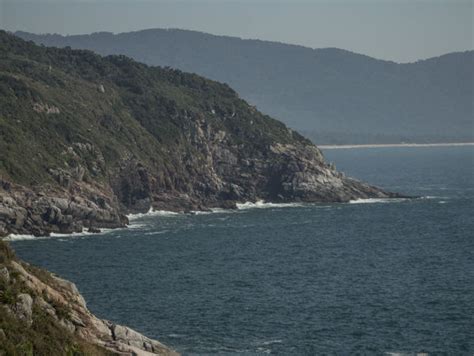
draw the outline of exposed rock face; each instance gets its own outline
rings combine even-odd
[[[55,106],[51,106],[47,104],[39,103],[35,103],[33,106],[33,110],[36,112],[40,113],[53,114],[58,114],[60,113],[60,109],[59,108]]]
[[[12,304],[4,303],[5,297],[0,299],[0,313],[9,313],[25,328],[34,327],[34,323],[39,322],[38,313],[45,313],[50,316],[64,333],[119,355],[177,355],[177,353],[155,340],[149,338],[127,327],[119,325],[97,318],[87,308],[84,299],[74,284],[43,271],[37,270],[15,259],[7,260],[3,258],[0,270],[2,281],[0,291],[0,298],[8,290],[11,296],[12,284],[25,292],[9,297],[17,300]],[[4,277],[11,274],[15,275],[14,279]],[[0,344],[0,354],[3,349]],[[39,275],[34,271],[40,271]]]
[[[202,210],[214,207],[235,208],[236,203],[261,200],[272,202],[345,202],[356,198],[391,197],[395,195],[346,177],[325,162],[320,150],[308,140],[279,122],[261,113],[244,101],[228,86],[175,70],[149,67],[122,56],[102,57],[86,51],[39,47],[0,31],[0,97],[4,103],[0,107],[0,145],[0,236],[12,233],[31,233],[39,236],[57,232],[66,233],[91,229],[122,227],[127,223],[125,214],[156,209],[179,211]],[[26,70],[24,63],[33,63]]]
[[[33,323],[32,317],[33,312],[32,309],[33,305],[33,301],[32,297],[28,294],[23,294],[18,295],[16,304],[13,309],[13,310],[16,315],[18,319],[23,321],[29,326]]]
[[[178,165],[176,171],[168,171],[164,178],[162,174],[156,175],[138,162],[127,162],[112,181],[112,188],[126,211],[146,212],[151,207],[160,210],[189,211],[216,207],[231,208],[240,202],[263,200],[271,202],[290,202],[294,201],[313,202],[346,202],[352,199],[365,198],[386,198],[399,196],[347,177],[325,162],[321,151],[315,146],[305,141],[286,144],[276,142],[270,145],[262,146],[257,149],[233,144],[225,131],[220,130],[205,122],[194,122],[188,138],[197,152],[194,157],[177,157],[188,169],[180,172]]]
[[[10,277],[8,269],[5,267],[1,267],[0,270],[0,280],[2,280],[6,283],[9,283],[10,279]]]
[[[67,169],[49,169],[58,186],[43,186],[28,188],[0,179],[0,237],[10,233],[44,235],[51,233],[66,233],[79,232],[86,228],[96,232],[101,228],[123,227],[128,223],[124,214],[149,211],[150,207],[160,210],[182,211],[203,210],[213,207],[234,208],[238,202],[263,200],[271,202],[346,202],[352,199],[392,197],[396,195],[346,177],[325,162],[320,150],[309,142],[296,140],[292,143],[274,143],[256,148],[232,142],[227,133],[202,120],[191,123],[187,139],[195,151],[194,155],[183,155],[180,151],[169,153],[174,169],[163,167],[161,171],[146,165],[136,159],[124,157],[119,167],[109,172],[109,182],[99,184],[84,180],[86,169],[81,165]],[[91,175],[104,170],[106,165],[101,150],[90,144],[75,143],[68,153],[86,152],[92,157],[87,172]]]
[[[4,236],[8,233],[25,234],[33,234],[37,236],[46,235],[50,233],[66,233],[81,232],[85,228],[93,229],[123,227],[128,221],[126,217],[120,213],[116,199],[110,194],[105,193],[96,188],[82,184],[74,183],[71,190],[53,189],[49,190],[44,188],[39,190],[34,190],[4,182],[0,181],[0,236]]]
[[[148,353],[162,353],[167,350],[162,344],[154,340],[152,340],[133,330],[127,327],[115,324],[109,324],[108,325],[112,333],[113,341],[105,346],[110,347],[110,345],[116,348],[123,349],[140,350],[145,351]]]

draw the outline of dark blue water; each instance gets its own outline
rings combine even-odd
[[[75,282],[83,293],[91,310],[100,316],[132,327],[171,346],[185,354],[249,354],[310,355],[328,353],[346,354],[389,353],[472,354],[474,350],[474,169],[474,147],[408,148],[334,150],[326,152],[326,157],[348,174],[395,191],[429,197],[424,199],[389,203],[313,205],[288,208],[251,209],[230,213],[146,217],[135,221],[135,228],[92,237],[58,238],[12,243],[18,254],[27,261],[47,268]]]

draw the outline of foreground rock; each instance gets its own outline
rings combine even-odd
[[[5,243],[0,241],[0,324],[5,326],[0,333],[4,333],[5,338],[17,339],[24,335],[22,346],[35,350],[35,354],[40,354],[42,344],[37,339],[49,337],[47,328],[54,328],[57,334],[54,341],[61,343],[60,347],[64,350],[57,349],[52,355],[60,355],[69,347],[84,351],[84,344],[93,345],[95,354],[105,354],[109,352],[120,355],[177,355],[177,353],[155,340],[150,339],[132,329],[97,318],[87,308],[84,300],[74,284],[44,271],[33,267],[16,259]],[[7,344],[0,341],[0,353],[12,351]]]

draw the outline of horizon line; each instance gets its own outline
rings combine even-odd
[[[437,55],[418,59],[406,62],[400,62],[389,59],[383,59],[359,52],[338,47],[311,47],[299,44],[279,41],[261,39],[259,38],[250,38],[228,35],[221,35],[204,31],[191,29],[168,27],[170,28],[160,27],[155,27],[151,28],[147,28],[136,30],[116,32],[108,31],[97,31],[86,33],[67,34],[46,32],[42,33],[37,33],[20,30],[9,31],[11,30],[3,29],[6,31],[15,34],[18,32],[40,36],[59,36],[64,37],[85,36],[89,36],[102,33],[117,36],[125,34],[135,33],[149,31],[173,31],[192,32],[217,37],[221,37],[250,42],[255,41],[265,42],[269,43],[297,47],[313,51],[333,49],[348,52],[356,55],[363,56],[379,61],[389,62],[397,64],[412,64],[453,54],[457,54],[469,52],[474,52],[474,48],[456,51],[447,52]]]

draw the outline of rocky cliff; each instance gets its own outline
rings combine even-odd
[[[73,283],[65,280],[18,260],[5,242],[0,241],[0,355],[138,355],[163,355],[170,356],[178,354],[157,341],[152,340],[129,328],[97,318],[87,309],[85,301]]]
[[[358,198],[391,197],[395,195],[344,176],[326,163],[319,149],[301,135],[250,106],[226,85],[168,68],[150,67],[123,56],[102,57],[88,51],[42,47],[0,31],[0,236],[12,233],[32,233],[36,235],[46,235],[52,232],[69,232],[106,227],[121,227],[128,223],[125,214],[132,212],[144,212],[152,208],[180,211],[203,210],[215,207],[234,208],[238,202],[262,200],[273,202],[343,202]]]

